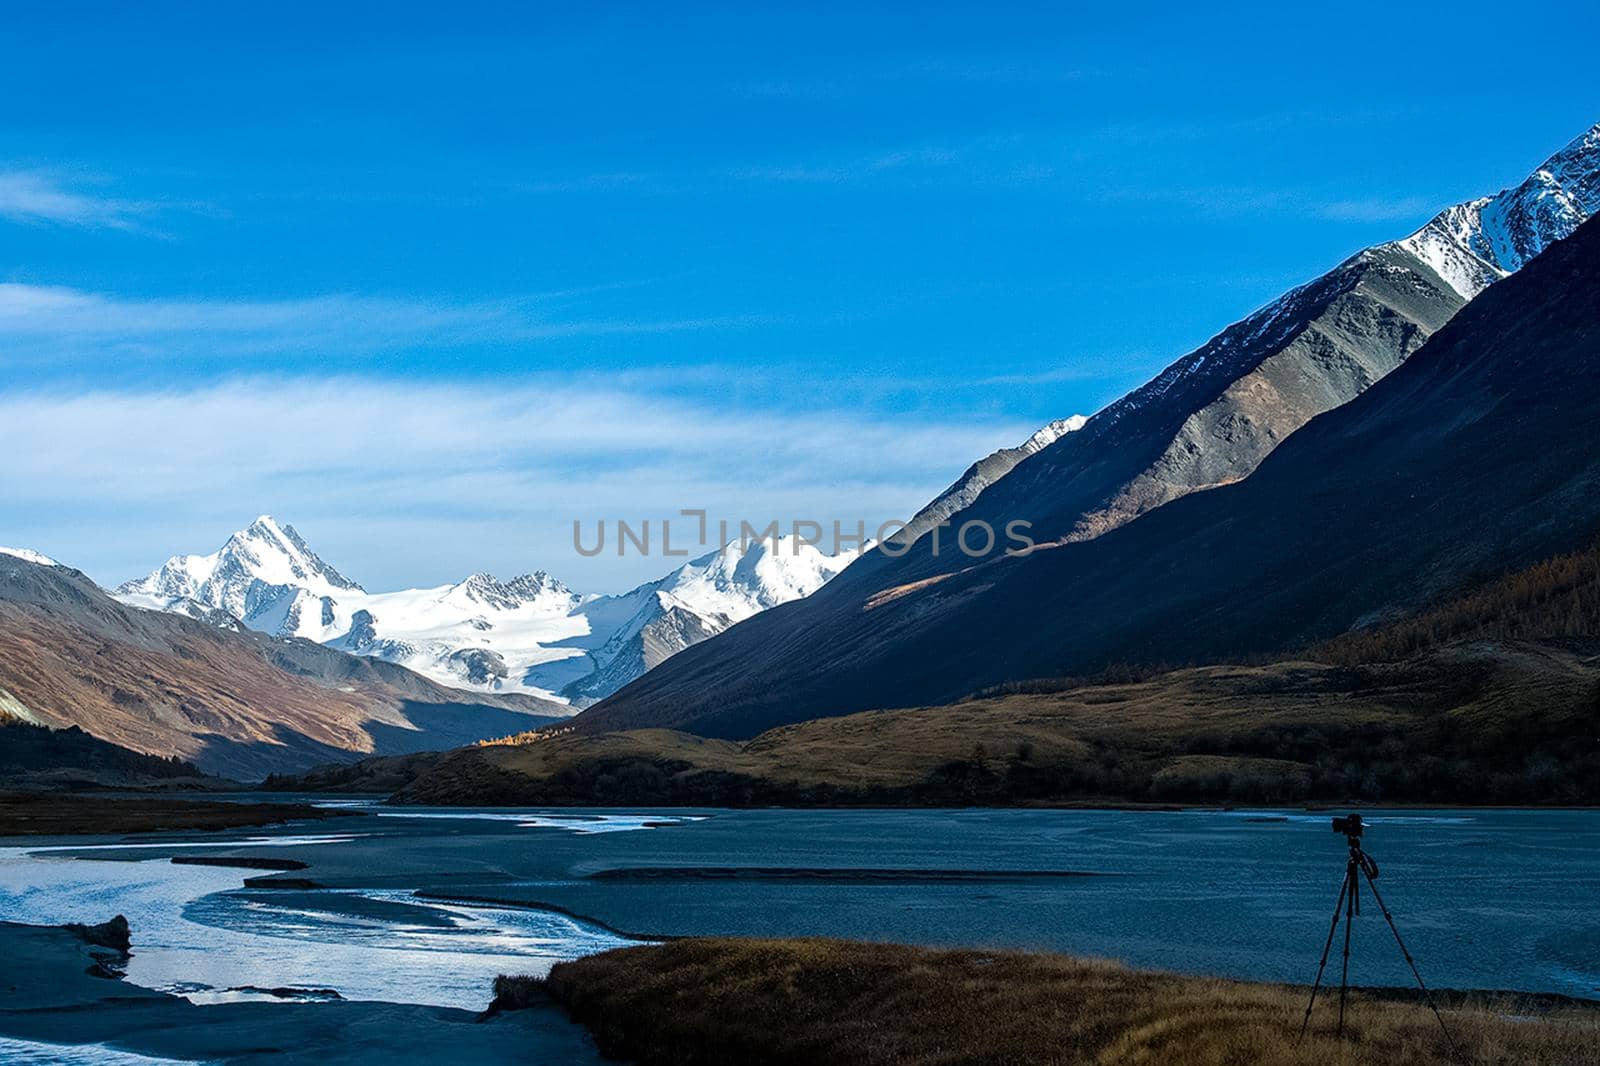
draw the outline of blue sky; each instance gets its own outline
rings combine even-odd
[[[1593,5],[1545,5],[1536,20],[1509,19],[1504,5],[1437,9],[1010,5],[840,6],[387,5],[330,14],[319,6],[117,6],[12,3],[0,50],[0,469],[0,542],[37,547],[111,582],[150,569],[170,552],[207,550],[262,510],[292,522],[334,563],[374,589],[544,566],[581,589],[615,590],[664,570],[661,559],[580,559],[569,546],[573,518],[655,517],[685,506],[754,520],[906,517],[978,455],[1065,414],[1094,411],[1258,305],[1368,244],[1405,234],[1445,204],[1502,188],[1600,117],[1600,85],[1571,54],[1600,30]]]

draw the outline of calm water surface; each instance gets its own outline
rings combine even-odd
[[[832,935],[923,943],[1042,947],[1124,959],[1138,965],[1273,980],[1310,981],[1343,874],[1344,846],[1323,815],[1278,812],[918,811],[706,811],[698,820],[648,813],[380,809],[337,822],[339,832],[293,830],[214,835],[180,849],[160,841],[0,849],[0,919],[50,924],[127,914],[136,940],[128,978],[205,1002],[260,995],[249,986],[335,989],[343,996],[482,1008],[494,974],[544,971],[555,962],[627,943],[606,926],[646,934]],[[1378,883],[1431,984],[1441,987],[1518,988],[1600,998],[1600,812],[1369,812],[1368,846],[1383,867]],[[255,871],[170,864],[167,853],[266,849],[312,863],[311,873],[339,888],[250,890],[240,887]],[[1369,905],[1357,922],[1352,977],[1363,984],[1405,985],[1411,980],[1379,912]],[[530,904],[486,906],[418,898],[418,888]],[[533,906],[543,902],[596,923]]]

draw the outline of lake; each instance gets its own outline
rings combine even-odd
[[[709,934],[835,936],[928,944],[1047,948],[1187,972],[1305,983],[1313,976],[1344,869],[1344,839],[1330,831],[1329,815],[1281,811],[539,811],[391,808],[366,801],[328,800],[359,812],[353,817],[277,829],[135,838],[41,841],[0,849],[0,918],[28,923],[95,922],[124,912],[134,932],[128,979],[207,1002],[264,996],[263,989],[333,990],[346,997],[482,1008],[498,972],[542,973],[558,961],[651,937]],[[1503,988],[1600,998],[1600,811],[1369,811],[1366,845],[1381,865],[1379,885],[1430,985],[1442,988]],[[1356,925],[1351,980],[1364,985],[1409,985],[1412,978],[1369,896]],[[293,858],[309,868],[287,873],[170,863],[172,855]],[[291,879],[285,887],[244,888],[244,879]]]

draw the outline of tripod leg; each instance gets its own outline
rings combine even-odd
[[[1335,909],[1323,950],[1297,1042],[1303,1040],[1308,1027],[1314,1004],[1318,994],[1333,941],[1348,896],[1350,872],[1347,868],[1346,877],[1340,887]]]
[[[1366,876],[1370,888],[1405,960],[1408,964],[1429,1006],[1439,1023],[1452,1057],[1459,1057],[1454,1041],[1431,992],[1426,985],[1413,957],[1405,945],[1394,919],[1378,890],[1370,873],[1363,869],[1362,873]]]
[[[1350,955],[1353,918],[1357,908],[1358,883],[1354,861],[1346,875],[1349,888],[1349,900],[1345,910],[1345,928],[1337,1034],[1342,1039],[1348,989],[1348,967]]]

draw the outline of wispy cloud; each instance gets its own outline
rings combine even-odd
[[[659,175],[642,172],[605,172],[562,177],[556,177],[513,183],[511,189],[517,192],[536,194],[596,192],[612,192],[622,190],[640,190],[659,182]]]
[[[666,569],[659,558],[581,560],[570,546],[573,519],[658,519],[690,506],[735,520],[879,521],[909,515],[977,456],[1028,436],[1032,425],[962,418],[942,423],[840,410],[794,412],[669,395],[629,381],[549,376],[488,384],[434,383],[370,379],[250,378],[195,388],[0,392],[0,450],[7,458],[0,530],[109,580],[124,578],[175,550],[202,548],[261,510],[273,511],[360,550],[330,557],[376,584],[442,580],[484,567],[515,571],[544,566],[588,587],[622,587]]]
[[[1321,190],[1287,187],[1268,188],[1247,186],[1194,186],[1169,185],[1162,187],[1110,187],[1101,189],[1097,196],[1108,202],[1160,203],[1173,204],[1213,218],[1298,215],[1340,222],[1378,222],[1418,220],[1447,205],[1443,200],[1411,195],[1355,199],[1327,198]]]
[[[888,173],[916,168],[945,167],[957,161],[961,154],[955,149],[937,145],[898,149],[837,162],[802,162],[733,168],[728,175],[739,180],[808,183],[843,183],[867,179]]]
[[[1068,365],[1021,369],[1014,372],[992,375],[974,380],[972,384],[976,386],[1015,385],[1035,385],[1066,382],[1122,380],[1131,375],[1147,376],[1162,365],[1162,356],[1150,352],[1134,351],[1133,352],[1073,357]]]
[[[144,202],[106,197],[92,194],[52,173],[34,170],[0,171],[0,218],[31,225],[55,225],[97,229],[131,229],[154,210],[154,205]]]
[[[658,333],[734,327],[760,322],[759,316],[652,319],[573,317],[557,314],[554,305],[564,293],[510,300],[454,303],[334,294],[279,300],[129,298],[63,287],[0,283],[0,340],[11,342],[0,353],[0,365],[24,365],[80,352],[150,359],[179,356],[198,350],[217,356],[325,351],[330,353],[494,341],[531,341],[560,337]]]
[[[993,85],[1003,88],[1022,86],[1055,86],[1083,78],[1087,71],[1058,65],[1006,62],[954,62],[944,57],[924,57],[874,67],[850,69],[825,75],[802,75],[743,83],[733,86],[735,92],[752,98],[792,101],[832,101],[879,93],[895,83],[949,83],[959,85]]]
[[[1439,210],[1443,205],[1433,200],[1418,196],[1404,196],[1389,198],[1373,198],[1337,200],[1315,206],[1313,211],[1321,217],[1336,221],[1373,222],[1413,220],[1430,212]]]

